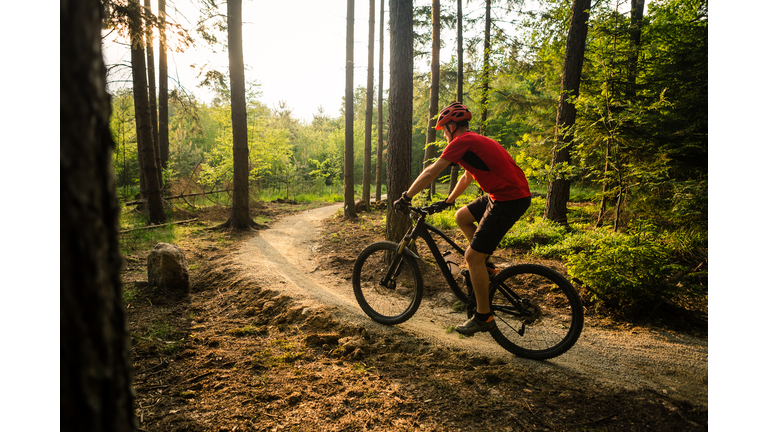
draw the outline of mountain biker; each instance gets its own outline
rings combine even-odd
[[[448,144],[437,161],[423,170],[407,191],[394,203],[396,209],[407,208],[414,196],[431,184],[446,167],[458,164],[466,171],[446,200],[433,204],[440,211],[453,206],[456,198],[475,180],[486,193],[456,212],[455,220],[470,244],[465,255],[478,307],[474,316],[456,329],[460,334],[471,336],[478,332],[491,331],[497,327],[491,312],[489,296],[489,277],[486,265],[488,259],[506,233],[531,205],[531,195],[527,179],[510,155],[498,142],[469,130],[469,121],[472,117],[471,112],[462,103],[454,102],[440,112],[435,128],[443,131]]]

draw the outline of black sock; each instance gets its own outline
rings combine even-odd
[[[492,316],[492,313],[483,314],[478,312],[476,312],[475,315],[475,319],[476,319],[481,322],[488,322],[490,317]]]

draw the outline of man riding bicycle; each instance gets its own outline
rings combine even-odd
[[[471,112],[462,103],[454,102],[440,112],[435,128],[443,131],[448,144],[437,161],[423,170],[407,191],[403,192],[400,198],[394,202],[395,208],[407,207],[415,195],[431,184],[446,167],[457,164],[464,168],[465,172],[447,199],[435,204],[441,211],[453,205],[456,198],[475,180],[486,193],[456,212],[455,219],[470,244],[465,255],[477,304],[475,316],[456,328],[460,334],[471,336],[478,332],[495,330],[496,326],[490,307],[488,287],[489,279],[486,262],[506,233],[531,205],[531,195],[527,179],[510,155],[498,142],[469,130],[469,122],[472,117]]]

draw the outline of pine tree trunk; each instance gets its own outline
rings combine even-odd
[[[457,82],[457,100],[459,103],[463,103],[463,82],[464,78],[463,69],[463,21],[462,0],[457,0]],[[449,194],[456,187],[458,179],[459,166],[454,164],[451,168],[451,172],[449,190]]]
[[[393,203],[410,186],[413,101],[413,0],[390,0],[390,69],[389,124],[387,171],[387,208],[386,239],[392,241],[400,241],[408,228],[409,222],[407,215],[395,211]]]
[[[159,66],[159,79],[158,88],[159,92],[158,103],[158,119],[159,137],[158,144],[160,152],[161,164],[162,168],[168,168],[169,152],[168,96],[168,77],[167,54],[167,44],[165,30],[166,21],[165,0],[158,0],[159,30],[159,52],[158,56]]]
[[[379,65],[377,109],[377,148],[376,171],[376,203],[381,201],[383,153],[383,137],[384,133],[383,128],[383,60],[384,38],[384,0],[380,0],[380,24]]]
[[[375,0],[369,0],[369,34],[368,57],[367,80],[366,103],[365,124],[364,170],[362,192],[362,199],[365,211],[370,211],[371,162],[372,119],[373,112],[373,81],[375,30]]]
[[[242,0],[227,0],[227,17],[229,61],[231,96],[231,114],[233,133],[233,191],[232,212],[229,222],[229,227],[238,230],[250,230],[255,224],[250,216],[249,203],[249,187],[248,183],[249,171],[249,154],[247,132],[247,115],[245,95],[245,80],[243,54],[242,25]]]
[[[152,26],[150,21],[146,19],[145,24],[146,58],[147,60],[147,70],[149,102],[151,126],[152,126],[153,145],[155,156],[155,164],[157,168],[158,179],[161,189],[163,184],[162,177],[162,161],[160,152],[159,141],[158,116],[157,105],[155,71],[154,63],[153,34]],[[150,0],[144,0],[144,4],[146,16],[151,16],[151,5]]]
[[[346,78],[345,101],[345,142],[344,175],[345,179],[344,186],[344,213],[346,218],[356,218],[356,212],[354,198],[354,110],[353,89],[354,55],[354,0],[347,0],[347,22],[346,45]]]
[[[106,71],[101,50],[102,3],[98,0],[61,0],[60,5],[60,197],[63,204],[60,210],[60,340],[59,371],[60,429],[65,431],[100,432],[126,432],[136,430],[129,336],[126,325],[120,278],[121,262],[118,240],[119,209],[111,160],[114,147],[109,127],[111,106],[106,87]]]
[[[146,189],[146,197],[150,224],[156,224],[166,222],[160,189],[158,170],[156,163],[152,133],[150,110],[148,100],[147,77],[143,44],[143,36],[141,14],[141,6],[137,0],[131,0],[129,7],[129,15],[131,46],[132,77],[138,146]]]
[[[637,92],[636,86],[637,80],[637,68],[641,43],[641,38],[642,22],[644,11],[645,0],[631,0],[631,7],[630,40],[630,55],[628,69],[628,93],[627,95],[629,100],[634,100]]]
[[[576,114],[576,108],[568,99],[578,97],[588,26],[587,27],[588,11],[591,6],[591,0],[574,0],[572,9],[562,76],[561,81],[561,90],[558,105],[556,122],[557,132],[555,146],[553,150],[552,166],[571,162],[570,145],[573,138],[571,128],[575,124]],[[567,204],[570,192],[570,181],[566,178],[560,178],[549,182],[545,210],[545,217],[552,221],[567,225]]]
[[[440,48],[440,0],[432,0],[432,52],[430,93],[426,145],[423,166],[425,168],[433,162],[429,161],[435,157],[436,151],[434,144],[436,137],[436,132],[435,128],[436,122],[433,118],[438,114],[440,62],[439,56]],[[435,182],[433,181],[427,190],[427,200],[430,200],[435,191]]]
[[[487,114],[489,101],[490,83],[490,60],[491,38],[490,29],[491,31],[491,0],[486,0],[486,17],[485,22],[484,45],[483,65],[482,76],[481,118],[481,134],[484,135],[487,133]]]

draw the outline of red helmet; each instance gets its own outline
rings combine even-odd
[[[442,110],[439,115],[435,128],[437,130],[441,130],[446,123],[453,122],[469,121],[473,116],[466,106],[458,102],[454,102]]]

